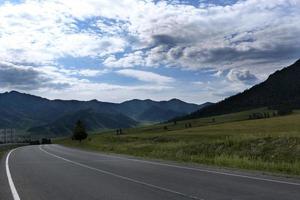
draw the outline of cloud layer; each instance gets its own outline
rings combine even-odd
[[[129,77],[137,79],[141,81],[153,83],[160,84],[164,84],[176,81],[173,78],[165,76],[160,75],[152,72],[148,72],[139,70],[128,69],[125,69],[117,71],[118,74]]]
[[[128,98],[120,90],[135,91],[130,94],[148,98],[149,90],[155,92],[157,88],[164,91],[165,96],[157,98],[169,98],[183,96],[192,101],[201,101],[206,98],[200,96],[209,94],[208,100],[217,100],[233,92],[242,90],[264,79],[273,71],[289,64],[300,57],[300,0],[245,0],[225,2],[217,1],[202,1],[198,4],[193,1],[162,1],[140,0],[121,0],[112,2],[108,0],[74,0],[70,1],[58,0],[26,0],[19,3],[7,2],[0,4],[0,85],[5,89],[18,89],[34,91],[39,94],[47,94],[52,97],[59,97],[61,93],[71,92],[77,90],[84,88],[89,92],[81,92],[82,98],[98,98],[98,93],[113,90],[120,100]],[[180,71],[191,71],[196,74],[208,69],[219,73],[203,80],[196,80],[192,77],[179,86],[180,78]],[[101,76],[110,74],[111,80],[116,76],[124,76],[134,78],[142,83],[135,86],[124,86],[120,83],[111,83],[102,80]],[[90,60],[97,63],[97,67],[86,66],[79,68],[66,66],[59,61],[67,58]],[[178,75],[164,76],[154,71],[160,68],[170,69],[174,68],[178,70]],[[206,91],[199,90],[199,85],[193,82],[204,83]],[[229,87],[230,91],[223,91],[214,85]]]
[[[49,88],[56,89],[65,88],[69,86],[69,84],[67,83],[56,83],[52,78],[47,76],[47,74],[35,69],[31,67],[23,66],[18,66],[8,63],[6,63],[0,62],[0,87],[8,88],[9,89],[30,90],[36,90],[42,88]]]

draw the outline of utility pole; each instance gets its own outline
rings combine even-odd
[[[6,145],[6,127],[4,130],[4,142]]]
[[[11,127],[10,134],[11,138],[10,139],[10,143],[13,143],[13,129]]]
[[[1,138],[1,142],[4,143],[4,134],[3,129],[0,129]]]
[[[13,143],[16,143],[17,141],[16,133],[16,129],[14,127],[13,132]]]

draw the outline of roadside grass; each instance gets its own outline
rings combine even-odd
[[[6,152],[10,150],[20,146],[21,145],[15,145],[1,146],[0,144],[0,160]]]
[[[185,125],[190,123],[193,127],[204,126],[225,123],[230,122],[247,120],[249,119],[249,115],[255,113],[268,113],[272,118],[273,114],[273,113],[277,114],[277,111],[273,110],[269,110],[265,107],[266,108],[260,108],[241,112],[229,114],[215,116],[195,119],[189,120],[177,121],[175,125],[174,122],[169,122],[157,124],[149,125],[143,125],[133,128],[124,129],[123,131],[127,134],[142,133],[148,133],[153,134],[153,132],[162,131],[164,131],[166,126],[169,131],[174,130],[178,130],[185,129]],[[106,133],[110,133],[114,134],[116,130],[108,130],[104,131],[94,131],[89,134]]]
[[[141,157],[163,159],[184,162],[189,162],[212,165],[254,170],[258,170],[293,175],[300,175],[300,113],[296,112],[292,115],[262,119],[248,120],[249,114],[258,111],[268,111],[264,108],[259,110],[243,112],[228,115],[216,116],[214,121],[210,118],[204,118],[186,121],[148,126],[124,130],[124,135],[115,135],[115,131],[110,131],[100,134],[90,135],[88,139],[80,143],[69,139],[61,139],[54,142],[64,145],[99,151],[133,155]],[[192,128],[185,128],[185,123],[191,123]]]

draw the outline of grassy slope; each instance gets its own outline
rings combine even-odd
[[[137,156],[206,164],[247,169],[259,170],[289,174],[300,175],[300,113],[296,113],[288,116],[254,120],[247,120],[249,113],[266,110],[262,109],[254,111],[237,113],[228,115],[216,116],[214,124],[211,118],[205,118],[183,122],[179,122],[175,125],[171,123],[167,124],[143,127],[125,130],[125,135],[117,136],[111,132],[104,134],[91,135],[89,139],[81,143],[67,139],[57,141],[57,143],[72,146],[94,150],[126,154]],[[185,128],[185,123],[191,123],[193,128]],[[164,126],[168,126],[168,130],[164,130]]]

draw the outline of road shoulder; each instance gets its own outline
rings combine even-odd
[[[0,159],[0,199],[7,200],[13,200],[11,192],[8,181],[6,172],[5,163],[6,158],[7,154],[8,153],[4,153],[2,157]]]
[[[292,175],[281,174],[269,172],[253,170],[241,169],[236,168],[222,167],[195,163],[185,162],[180,162],[169,160],[156,159],[143,157],[138,157],[130,155],[124,154],[119,154],[115,153],[92,150],[88,149],[62,145],[60,144],[54,144],[56,145],[67,148],[80,151],[84,151],[88,153],[99,154],[116,157],[116,158],[127,159],[136,162],[144,162],[150,164],[160,164],[172,167],[172,166],[179,167],[187,168],[198,169],[205,171],[219,174],[232,174],[233,176],[238,175],[236,176],[254,177],[260,179],[269,179],[277,181],[291,182],[293,183],[300,184],[300,176]]]

